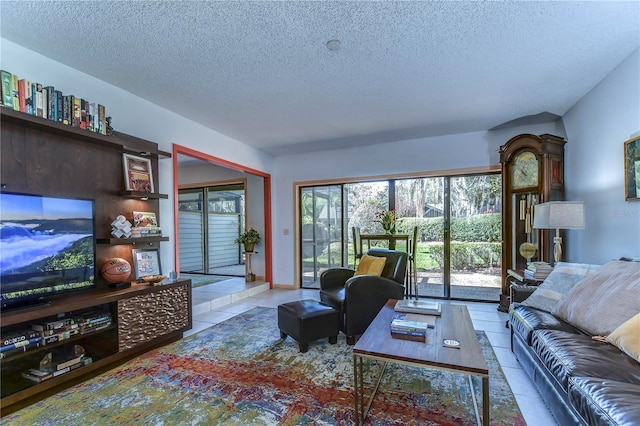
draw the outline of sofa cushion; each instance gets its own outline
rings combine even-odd
[[[365,254],[361,258],[358,266],[354,275],[354,276],[363,275],[373,275],[380,276],[384,268],[386,262],[386,258],[382,257],[372,256]]]
[[[640,262],[612,261],[606,264],[576,284],[556,306],[552,311],[553,314],[591,335],[607,336],[620,325],[632,317],[640,311]]]
[[[510,306],[510,316],[509,323],[513,332],[519,334],[528,345],[531,345],[531,338],[534,331],[540,329],[546,329],[563,330],[572,333],[580,333],[579,330],[549,313],[541,310],[525,306],[521,304],[515,303]]]
[[[640,425],[640,385],[607,379],[584,377],[572,377],[569,382],[568,398],[570,403],[588,425]]]
[[[556,305],[574,285],[585,277],[597,270],[601,266],[597,265],[560,262],[558,261],[552,271],[532,295],[522,302],[523,305],[551,312]]]
[[[560,330],[537,330],[533,333],[531,347],[545,366],[552,374],[560,387],[567,393],[569,378],[581,376],[588,377],[597,377],[633,383],[640,385],[640,364],[613,346],[605,343],[593,340],[590,336],[572,333]]]
[[[640,363],[640,312],[633,317],[622,324],[609,335],[606,340],[617,347],[622,351],[633,358]]]

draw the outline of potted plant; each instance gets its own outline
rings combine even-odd
[[[243,244],[245,252],[253,252],[255,245],[260,244],[261,240],[261,237],[258,231],[251,227],[250,229],[239,235],[235,242],[235,243],[239,244]]]

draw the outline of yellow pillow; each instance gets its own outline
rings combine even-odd
[[[607,341],[617,347],[622,351],[640,363],[640,312],[616,328],[611,334],[607,336]]]
[[[370,256],[365,254],[362,257],[355,273],[354,276],[361,275],[373,275],[380,276],[384,268],[386,261],[385,257]]]

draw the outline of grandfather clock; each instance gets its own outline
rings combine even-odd
[[[502,219],[503,244],[502,249],[502,294],[507,295],[509,291],[507,280],[507,270],[525,270],[527,262],[541,260],[551,263],[551,238],[548,230],[536,230],[532,229],[534,209],[535,204],[551,201],[561,201],[564,197],[564,146],[566,141],[562,138],[548,134],[538,136],[530,134],[522,134],[512,138],[499,149],[503,181],[502,200],[503,204]]]

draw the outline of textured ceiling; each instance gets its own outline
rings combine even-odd
[[[299,152],[490,129],[521,117],[543,113],[562,115],[640,45],[640,1],[537,2],[407,2],[321,1],[317,2],[135,1],[1,1],[0,8],[2,37],[110,83],[240,141],[273,154]],[[324,46],[330,39],[340,39],[342,48],[332,52]]]

